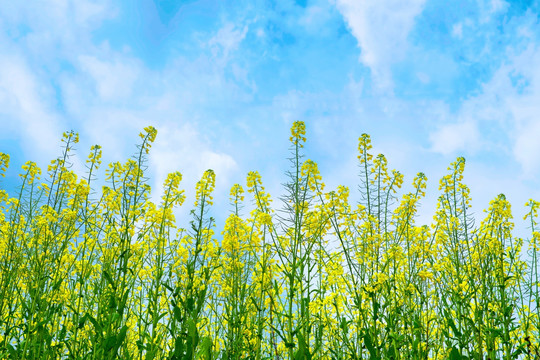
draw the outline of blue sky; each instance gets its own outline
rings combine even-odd
[[[438,180],[458,155],[467,157],[465,182],[470,186],[474,209],[479,216],[490,200],[503,191],[511,200],[518,227],[522,226],[523,205],[528,198],[540,199],[540,6],[539,1],[470,0],[335,0],[271,1],[43,0],[35,2],[3,1],[0,6],[0,151],[12,154],[13,164],[3,185],[9,188],[16,186],[18,167],[29,158],[45,168],[49,160],[58,156],[61,132],[72,129],[82,134],[78,152],[83,160],[92,144],[102,144],[105,162],[123,160],[134,152],[138,134],[147,124],[158,128],[158,137],[150,157],[151,183],[158,187],[168,172],[178,170],[184,174],[184,185],[189,195],[205,168],[213,168],[217,175],[217,212],[227,207],[228,190],[234,182],[244,183],[248,170],[260,170],[266,186],[277,200],[287,163],[289,128],[294,120],[306,121],[308,134],[307,157],[317,161],[329,188],[344,184],[354,188],[357,183],[356,150],[358,136],[367,131],[372,137],[375,153],[385,153],[391,167],[404,172],[408,185],[419,170],[426,173],[430,182],[419,222],[429,222],[438,196]]]

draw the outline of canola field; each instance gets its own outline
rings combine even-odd
[[[411,192],[402,192],[403,174],[389,169],[385,156],[371,154],[371,138],[363,133],[358,144],[359,188],[326,189],[316,164],[304,155],[305,123],[297,121],[290,130],[291,162],[281,199],[270,197],[258,172],[249,172],[245,184],[235,184],[230,190],[231,212],[222,230],[215,227],[212,213],[215,173],[208,169],[195,187],[195,204],[184,204],[185,195],[180,172],[171,173],[164,182],[161,202],[151,202],[147,176],[147,157],[157,133],[151,126],[143,131],[136,155],[124,163],[111,163],[105,170],[106,187],[97,186],[102,148],[93,146],[86,161],[87,173],[75,174],[69,165],[79,135],[67,132],[63,138],[63,154],[43,171],[30,161],[23,166],[18,193],[9,194],[0,187],[0,359],[472,359],[539,359],[539,248],[538,201],[530,200],[526,205],[530,236],[526,240],[514,236],[511,206],[502,194],[491,201],[484,220],[475,224],[470,212],[470,189],[462,182],[466,159],[458,158],[440,181],[438,204],[431,226],[417,226],[414,217],[425,193],[427,178],[420,172],[414,179]],[[192,207],[190,223],[178,224],[173,211],[180,206]],[[9,155],[0,153],[0,174],[8,171]],[[361,203],[349,202],[350,191],[360,191]]]

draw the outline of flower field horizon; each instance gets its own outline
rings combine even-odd
[[[43,171],[33,161],[23,165],[18,191],[11,195],[0,185],[0,359],[463,359],[540,359],[539,329],[540,325],[538,257],[539,253],[538,201],[530,199],[525,205],[530,238],[515,237],[511,205],[502,193],[491,200],[484,219],[476,223],[471,213],[471,194],[463,179],[465,159],[459,156],[439,182],[438,204],[431,225],[416,225],[415,218],[426,191],[427,176],[417,173],[410,192],[403,192],[404,175],[390,168],[385,155],[372,153],[371,136],[362,133],[358,141],[358,187],[327,189],[315,161],[308,159],[303,147],[307,139],[305,122],[295,121],[290,132],[290,165],[279,197],[266,191],[259,172],[248,172],[245,183],[231,185],[229,214],[222,229],[216,227],[214,201],[216,174],[209,168],[193,189],[183,189],[181,172],[172,172],[165,178],[160,201],[153,201],[147,172],[149,153],[158,131],[150,125],[141,133],[137,152],[128,161],[111,163],[105,168],[105,185],[98,188],[102,154],[100,145],[92,146],[86,161],[86,173],[74,173],[72,166],[79,135],[71,131],[62,136],[63,153]],[[174,209],[191,206],[190,222],[178,223]],[[0,173],[3,177],[9,166],[9,154],[0,153]],[[194,191],[194,204],[185,204],[186,191]],[[352,191],[358,191],[360,202],[350,201]]]

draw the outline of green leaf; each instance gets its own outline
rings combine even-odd
[[[62,283],[62,278],[61,278],[53,285],[52,290],[53,291],[55,291],[59,289]]]
[[[145,358],[145,360],[153,360],[155,357],[156,349],[154,348],[151,349],[153,350],[147,350]]]
[[[194,299],[190,295],[189,299],[188,297],[186,303],[186,308],[189,313],[191,313],[193,311],[195,303]]]
[[[103,345],[104,350],[108,352],[115,348],[116,342],[117,342],[117,338],[116,334],[112,334],[106,339]]]
[[[183,320],[183,319],[182,315],[181,310],[178,306],[174,306],[173,311],[174,318],[179,322],[181,323]]]
[[[167,283],[163,282],[161,284],[168,290],[172,293],[174,293],[174,289],[171,288],[173,287],[170,287]]]
[[[59,341],[63,341],[65,338],[67,331],[67,329],[65,325],[63,325],[61,330],[58,336]]]
[[[86,313],[83,317],[79,319],[79,323],[78,324],[77,329],[81,329],[84,325],[88,317],[88,313]]]
[[[462,336],[462,333],[458,330],[451,315],[446,311],[445,312],[446,318],[448,323],[455,335],[459,338],[463,337]]]
[[[518,358],[519,355],[527,353],[526,352],[526,346],[525,344],[521,344],[512,354],[512,358]]]
[[[299,348],[296,352],[295,350],[294,359],[295,360],[303,360],[305,357],[305,352],[304,354],[305,349],[301,348]]]
[[[194,350],[195,350],[197,346],[199,341],[199,337],[198,332],[195,321],[192,319],[188,319],[187,324],[188,329],[187,336],[187,340],[185,354],[182,359],[185,360],[191,360],[193,357]]]
[[[93,325],[95,329],[96,333],[101,335],[102,333],[102,328],[95,318],[94,318],[90,315],[87,313],[86,312],[85,316]]]
[[[130,291],[126,290],[122,298],[121,302],[118,307],[117,312],[122,316],[128,299],[129,293],[129,292]]]
[[[449,360],[462,360],[462,357],[458,349],[454,346],[452,349],[450,353]]]
[[[111,294],[111,296],[109,298],[109,308],[112,312],[113,311],[117,309],[117,302],[115,296]]]
[[[106,281],[112,286],[114,290],[116,290],[116,286],[114,282],[114,281],[111,276],[107,270],[106,269],[103,273],[104,276]]]
[[[195,321],[193,319],[189,319],[187,323],[188,327],[188,336],[190,337],[197,338],[198,341],[198,332]]]
[[[342,317],[340,324],[340,327],[346,335],[348,332],[348,322],[345,317]]]
[[[212,340],[210,337],[204,337],[201,342],[201,345],[196,358],[200,359],[211,360],[212,358],[212,349],[213,345]]]
[[[175,359],[181,359],[182,356],[184,352],[184,342],[181,336],[177,336],[175,340],[175,347],[173,357]]]
[[[7,350],[8,348],[9,353],[13,359],[15,359],[19,358],[18,353],[18,352],[12,345],[8,343],[7,346]]]
[[[168,314],[168,312],[164,311],[166,312],[161,313],[158,317],[157,320],[158,322]]]
[[[141,351],[145,349],[146,349],[146,347],[143,342],[143,341],[140,340],[140,339],[136,341],[136,345],[139,351]]]
[[[374,348],[373,343],[370,334],[366,332],[363,337],[364,341],[364,343],[366,347],[370,353],[371,357],[371,359],[377,359],[377,355],[375,347]]]
[[[120,348],[120,347],[124,341],[125,340],[128,328],[125,324],[120,330],[116,343],[116,347],[117,349]]]
[[[299,348],[298,349],[295,353],[295,360],[311,360],[312,357],[309,351],[309,348],[304,337],[301,332],[298,332],[297,336],[298,340],[298,344]]]

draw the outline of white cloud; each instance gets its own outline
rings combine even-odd
[[[60,140],[63,130],[60,126],[60,120],[51,105],[51,95],[28,66],[22,57],[10,55],[2,55],[0,59],[0,126],[13,129],[19,133],[21,140],[27,147],[32,147],[40,159],[31,159],[36,161],[43,160],[48,160],[57,156],[55,152],[57,147],[51,146],[51,142],[55,144]]]
[[[214,56],[218,56],[221,53],[226,60],[231,52],[236,51],[246,35],[248,30],[248,25],[244,25],[241,29],[237,27],[231,23],[226,23],[208,42],[208,44],[212,50]]]
[[[151,151],[150,160],[156,173],[156,182],[161,183],[165,178],[167,174],[173,171],[180,171],[193,180],[200,178],[205,170],[209,169],[213,169],[217,176],[219,182],[225,181],[231,171],[235,169],[237,165],[234,159],[229,155],[211,150],[211,145],[204,140],[204,136],[191,124],[187,122],[180,122],[165,124],[157,127],[158,131],[158,135]]]
[[[513,151],[515,158],[521,165],[525,176],[532,177],[539,174],[540,170],[540,132],[540,92],[540,68],[536,65],[540,63],[540,46],[530,46],[522,53],[513,59],[511,66],[508,67],[505,75],[510,83],[513,77],[515,86],[505,93],[507,97],[505,104],[507,109],[511,114],[515,122],[515,133]]]
[[[225,153],[212,150],[212,146],[204,140],[204,136],[191,124],[187,122],[179,122],[157,126],[158,134],[150,153],[150,165],[153,175],[153,189],[152,198],[157,202],[162,193],[162,185],[168,173],[179,170],[183,176],[181,188],[186,190],[186,202],[180,214],[186,221],[187,213],[195,199],[195,186],[207,169],[212,169],[216,175],[215,202],[221,209],[225,209],[228,203],[229,190],[232,185],[230,180],[234,173],[238,170],[238,166],[233,157]]]
[[[298,20],[299,24],[304,27],[304,29],[310,33],[314,34],[323,35],[329,30],[326,24],[330,22],[334,15],[335,9],[332,4],[331,4],[326,1],[318,1],[313,3],[302,10],[301,16]]]
[[[430,76],[423,72],[419,72],[416,74],[418,79],[424,84],[428,84],[430,81]]]
[[[454,24],[452,28],[452,34],[455,38],[460,39],[462,39],[463,35],[463,24],[461,23],[456,23],[458,24]]]
[[[59,57],[70,59],[72,55],[76,55],[79,51],[91,45],[91,31],[99,26],[104,20],[114,18],[119,11],[111,0],[51,0],[34,2],[20,1],[0,2],[1,20],[5,29],[15,30],[22,29],[17,45],[25,48],[25,52],[30,56],[36,57],[43,61],[56,61]]]
[[[22,146],[32,160],[44,162],[58,156],[60,135],[72,127],[74,120],[66,116],[59,107],[60,97],[57,81],[63,77],[61,64],[72,62],[81,52],[90,53],[96,49],[91,42],[91,30],[100,25],[103,20],[115,16],[116,12],[110,0],[52,0],[33,2],[0,2],[0,64],[0,99],[3,115],[0,122],[10,122],[10,128],[19,133]]]
[[[78,24],[84,24],[87,26],[94,24],[99,24],[104,19],[112,17],[116,15],[116,10],[113,6],[111,0],[74,0],[71,5],[72,9],[75,13],[75,22]]]
[[[135,81],[138,79],[141,71],[132,58],[124,58],[109,60],[101,60],[94,56],[83,55],[79,57],[80,68],[89,74],[93,80],[99,97],[103,100],[120,100],[128,97],[133,93]]]
[[[540,46],[531,44],[523,51],[517,52],[512,48],[507,48],[507,60],[494,73],[491,79],[482,85],[480,93],[464,101],[455,116],[456,122],[447,124],[431,133],[430,138],[432,145],[432,150],[440,153],[447,154],[462,150],[467,152],[481,149],[498,155],[506,153],[514,158],[505,158],[505,161],[513,161],[520,166],[522,171],[519,177],[533,178],[540,173],[540,144],[540,100],[540,69],[537,65],[540,61]]]
[[[414,25],[415,17],[420,14],[423,9],[425,0],[367,0],[363,1],[351,0],[336,0],[337,7],[344,17],[357,41],[361,51],[360,60],[372,70],[376,83],[383,89],[392,89],[392,80],[389,67],[393,62],[398,61],[405,56],[408,47],[407,40],[408,35]]]
[[[532,121],[526,124],[519,132],[514,145],[513,153],[516,159],[522,166],[523,170],[527,175],[536,173],[540,167],[540,162],[538,158],[540,153],[540,118],[536,121]]]
[[[307,28],[311,28],[311,27],[327,20],[329,16],[328,11],[321,6],[317,5],[313,5],[307,7],[303,13],[301,18],[299,19],[299,23]]]
[[[503,10],[509,5],[506,1],[502,0],[491,0],[490,5],[490,11],[493,12],[498,12]]]
[[[509,5],[506,1],[502,0],[479,0],[478,3],[480,10],[480,23],[486,23],[490,21],[492,17],[498,13],[504,12]]]
[[[472,122],[464,122],[458,123],[444,125],[434,132],[430,134],[429,138],[431,143],[431,150],[446,155],[454,154],[457,152],[465,152],[469,153],[475,151],[478,147],[480,137],[476,125]]]

